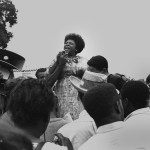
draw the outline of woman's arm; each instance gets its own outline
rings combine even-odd
[[[57,68],[58,62],[56,61],[54,61],[53,65],[49,67],[48,74],[52,74],[55,70]]]
[[[53,62],[50,66],[48,72],[48,74],[52,74],[55,70],[57,67],[62,56],[62,52],[59,52],[57,55],[56,60],[53,60]]]
[[[57,59],[56,63],[57,63],[55,67],[55,70],[53,67],[54,70],[53,70],[51,74],[50,71],[46,77],[46,84],[48,87],[52,87],[57,80],[63,69],[67,61],[63,55],[62,55]]]

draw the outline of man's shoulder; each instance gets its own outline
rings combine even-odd
[[[58,145],[50,142],[46,142],[43,146],[42,150],[67,150],[67,147]]]
[[[126,122],[130,120],[138,118],[145,119],[146,116],[146,118],[149,117],[150,117],[150,108],[148,107],[144,108],[138,109],[129,114],[125,119]],[[144,116],[145,116],[145,117],[144,117]]]
[[[76,130],[78,127],[79,129],[79,124],[82,122],[78,119],[73,121],[69,123],[68,123],[61,127],[58,131],[61,131],[59,132],[63,131],[68,130],[66,131],[71,130],[69,131]]]
[[[96,149],[100,149],[98,148],[94,147],[100,142],[96,142],[101,140],[96,140],[99,139],[97,134],[95,135],[94,135],[90,138],[82,145],[81,146],[79,149],[80,150],[95,149],[96,148]]]
[[[68,137],[72,136],[71,137],[79,135],[83,133],[86,134],[84,133],[89,133],[93,134],[95,133],[94,128],[92,124],[92,122],[89,122],[81,121],[78,119],[74,121],[65,125],[58,130],[58,133],[61,133],[65,136],[70,136]]]
[[[94,135],[90,138],[82,145],[81,146],[79,149],[80,150],[95,149],[93,150],[105,149],[109,150],[112,149],[110,150],[114,149],[118,149],[118,148],[120,144],[120,135],[112,135],[111,133],[107,133],[107,135],[103,134],[96,134]]]

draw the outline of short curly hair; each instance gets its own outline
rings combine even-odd
[[[116,88],[116,89],[120,91],[123,86],[126,82],[122,77],[115,74],[112,74],[108,75],[107,79],[107,83],[112,83]]]
[[[79,34],[74,33],[70,33],[66,35],[64,41],[64,43],[68,40],[70,39],[74,41],[76,44],[77,53],[79,53],[84,49],[85,45],[85,43],[83,39]]]
[[[31,79],[26,79],[21,81],[19,85],[15,87],[11,93],[9,98],[9,102],[7,107],[8,111],[10,111],[12,115],[12,119],[16,125],[22,128],[30,126],[35,126],[38,122],[39,120],[45,122],[47,122],[49,119],[49,115],[52,110],[53,110],[54,104],[54,95],[52,91],[50,93],[48,90],[45,84],[44,84],[37,79],[29,78]]]
[[[92,58],[88,60],[87,64],[92,67],[96,68],[97,70],[101,71],[105,68],[109,69],[108,68],[108,62],[106,58],[100,55],[96,55],[98,56],[93,56]]]
[[[83,103],[86,110],[89,114],[95,121],[95,122],[99,121],[99,120],[107,117],[112,114],[114,108],[117,101],[119,101],[119,97],[116,90],[114,85],[110,83],[101,83],[99,86],[91,88],[91,89],[87,91],[83,97]]]
[[[130,103],[136,108],[134,109],[138,109],[143,108],[147,106],[147,104],[149,97],[149,91],[148,86],[144,83],[140,81],[127,81],[129,82],[125,83],[121,90],[121,95],[123,100],[127,98]]]
[[[38,74],[41,72],[46,72],[47,69],[45,68],[40,68],[36,71],[35,75],[38,79]]]

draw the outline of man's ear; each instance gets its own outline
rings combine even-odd
[[[122,103],[120,98],[116,103],[115,108],[116,112],[120,114],[121,112],[122,114],[123,108]]]
[[[107,68],[103,68],[101,71],[102,74],[104,74],[109,71],[108,70]]]
[[[101,72],[94,67],[90,66],[88,66],[87,70],[92,72],[99,73]]]

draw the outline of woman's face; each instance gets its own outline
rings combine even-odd
[[[71,54],[71,55],[75,53],[76,49],[76,44],[74,40],[68,39],[70,40],[67,40],[64,44],[64,49],[66,53]]]

